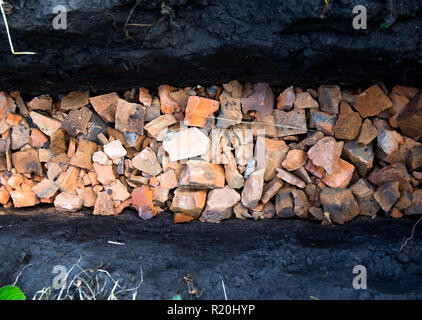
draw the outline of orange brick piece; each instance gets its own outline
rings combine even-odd
[[[137,211],[140,217],[145,220],[148,220],[152,218],[157,215],[157,211],[153,204],[153,194],[151,189],[147,186],[142,186],[133,190],[131,195],[132,197],[132,204]]]
[[[214,112],[218,110],[220,105],[219,101],[214,100],[196,96],[190,96],[188,100],[186,111],[185,119],[184,120],[186,125],[190,126],[194,126],[204,128],[207,122],[209,116],[212,116]]]
[[[161,107],[161,112],[165,114],[171,114],[178,110],[181,106],[169,96],[169,93],[177,90],[177,88],[167,85],[162,85],[158,87],[158,94],[160,99]]]
[[[190,216],[190,215],[182,213],[175,213],[174,216],[174,222],[175,224],[180,223],[186,223],[191,221],[194,220],[194,217]]]
[[[35,148],[42,148],[46,147],[46,143],[48,142],[48,138],[38,129],[34,128],[35,129],[32,129],[30,138],[31,140],[31,146]]]

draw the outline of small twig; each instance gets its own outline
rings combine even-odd
[[[410,237],[407,238],[398,251],[399,254],[404,248],[407,245],[408,241],[409,241],[413,239],[415,229],[418,223],[422,220],[422,215],[413,226],[412,231]]]
[[[136,42],[136,40],[131,36],[129,34],[126,28],[133,13],[136,8],[139,4],[139,1],[136,1],[136,3],[133,7],[129,13],[129,14],[126,20],[124,25],[123,30],[127,38],[128,38]]]
[[[36,292],[33,297],[32,300],[41,300],[44,296],[45,295],[48,300],[51,294],[51,287],[44,287],[44,288]],[[41,294],[38,298],[37,297],[38,294]]]
[[[113,27],[119,30],[120,30],[117,25],[116,23],[116,19],[115,18],[111,13],[107,13],[107,15],[111,16],[113,19],[113,24],[112,22]]]
[[[114,285],[108,298],[106,299],[109,300],[117,300],[117,298],[114,293],[115,290],[118,286],[118,280],[117,280]]]
[[[227,118],[212,116],[198,114],[194,113],[193,115],[195,116],[209,118],[218,120],[231,121],[236,123],[237,124],[259,125],[276,127],[281,128],[283,128],[295,130],[316,131],[316,130],[298,127],[284,125],[268,123],[256,121],[243,121],[235,120]]]
[[[122,242],[118,242],[109,240],[108,241],[109,244],[120,245],[124,245],[126,244]]]
[[[142,27],[151,27],[165,19],[165,16],[162,17],[156,21],[152,23],[146,24],[139,23],[135,23],[127,24],[127,26]]]
[[[64,280],[62,281],[67,281],[67,277],[69,276],[71,272],[74,268],[76,266],[80,264],[78,263],[82,260],[82,256],[81,256],[76,263],[77,264],[74,264],[66,274]],[[60,300],[65,286],[62,286],[62,287],[58,296],[57,300]]]
[[[6,15],[5,11],[3,6],[4,2],[3,0],[0,0],[0,8],[5,26],[8,37],[8,39],[10,47],[12,54],[17,55],[31,55],[38,54],[35,52],[15,52],[14,49],[10,33]]]
[[[324,18],[324,16],[328,7],[329,4],[331,0],[323,0],[325,1],[325,5],[321,15],[320,18]]]
[[[17,276],[14,283],[11,285],[15,286],[17,283],[22,273],[25,269],[26,268],[29,266],[33,265],[31,264],[27,264],[29,265],[25,265]]]
[[[224,280],[222,280],[222,285],[224,294],[225,300],[228,300],[225,287]]]

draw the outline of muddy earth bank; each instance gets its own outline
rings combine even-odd
[[[50,286],[56,274],[52,273],[53,267],[59,264],[69,268],[82,256],[81,267],[94,268],[104,263],[104,268],[126,288],[136,287],[141,277],[141,269],[144,280],[138,292],[137,299],[170,299],[178,292],[184,300],[198,298],[190,296],[184,278],[189,274],[193,276],[194,285],[202,294],[199,299],[224,299],[221,281],[225,283],[228,299],[312,299],[310,296],[321,299],[421,299],[422,229],[417,227],[413,239],[398,253],[404,241],[410,234],[416,219],[406,218],[397,220],[381,217],[372,220],[361,216],[344,225],[322,226],[313,222],[295,219],[285,220],[240,221],[236,219],[226,220],[219,224],[205,224],[197,221],[187,224],[173,225],[171,213],[164,213],[148,221],[142,221],[133,210],[127,210],[117,217],[92,216],[89,211],[78,214],[57,213],[53,208],[9,210],[0,216],[0,285],[12,284],[19,272],[27,265],[17,283],[29,297],[42,288]],[[367,290],[353,290],[353,267],[360,264],[367,268]],[[124,245],[112,244],[108,241],[124,243]],[[132,298],[131,292],[125,298]]]
[[[98,93],[123,90],[141,86],[152,88],[164,83],[182,87],[196,83],[205,85],[226,82],[232,79],[243,81],[266,81],[275,86],[317,86],[322,83],[364,87],[373,80],[383,81],[387,86],[400,85],[422,86],[422,5],[421,1],[333,0],[323,18],[319,18],[325,1],[271,0],[252,1],[236,0],[169,0],[165,2],[158,0],[141,1],[133,11],[136,0],[67,0],[67,30],[53,30],[52,23],[54,17],[53,8],[63,1],[8,0],[9,8],[7,17],[16,51],[36,51],[36,56],[11,56],[3,24],[0,33],[0,90],[16,90],[33,95],[44,93],[57,94],[86,88]],[[191,299],[183,277],[190,273],[203,299],[224,299],[221,279],[225,282],[228,299],[308,299],[312,296],[321,299],[421,299],[422,223],[415,228],[414,237],[399,254],[399,249],[410,234],[416,218],[393,220],[381,217],[371,220],[362,216],[345,225],[321,226],[310,221],[292,220],[249,221],[228,220],[216,225],[197,222],[184,225],[173,225],[171,214],[163,214],[150,221],[143,222],[130,209],[117,217],[93,217],[88,211],[80,215],[65,215],[46,208],[39,207],[29,210],[6,210],[0,217],[0,285],[11,284],[22,269],[27,264],[17,283],[30,299],[35,292],[53,283],[53,266],[60,264],[70,268],[82,255],[82,267],[91,268],[105,262],[105,268],[126,287],[134,287],[143,273],[144,281],[137,294],[140,299],[171,299],[177,291],[185,299]],[[368,13],[368,29],[357,31],[352,28],[352,7],[358,4],[365,5]],[[366,266],[368,274],[368,290],[356,290],[352,288],[353,267],[359,264]],[[128,24],[153,24],[149,26],[132,26]],[[109,240],[125,244],[121,245],[109,244]]]
[[[384,81],[386,85],[421,85],[422,65],[422,3],[418,0],[399,1],[357,0],[336,0],[331,2],[323,18],[320,18],[325,2],[321,0],[262,0],[258,1],[230,0],[166,0],[99,0],[95,1],[75,0],[63,1],[7,0],[8,21],[16,51],[33,51],[39,54],[30,56],[12,56],[2,24],[0,35],[0,90],[17,90],[31,94],[68,92],[74,89],[87,88],[97,92],[125,90],[132,87],[155,87],[164,83],[185,87],[194,83],[206,85],[226,82],[232,79],[243,81],[264,81],[276,86],[318,86],[322,83],[344,85],[364,85],[373,80]],[[368,18],[367,30],[355,30],[352,25],[354,5],[366,6]],[[67,9],[67,30],[53,29],[53,7],[64,4]]]

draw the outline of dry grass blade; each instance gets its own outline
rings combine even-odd
[[[326,11],[331,0],[323,0],[325,1],[325,5],[321,15],[321,16],[319,17],[324,18]]]
[[[3,5],[4,5],[4,1],[2,0],[0,0],[0,8],[5,26],[7,34],[10,47],[12,54],[17,55],[31,55],[38,54],[35,52],[15,52],[12,41],[9,28],[5,11]]]
[[[141,279],[138,285],[133,288],[122,288],[119,281],[114,279],[107,270],[99,269],[103,266],[102,262],[98,267],[85,269],[80,266],[82,256],[68,271],[65,276],[66,279],[71,278],[70,282],[67,286],[63,286],[57,296],[52,295],[52,287],[45,287],[35,293],[32,300],[118,300],[124,293],[133,292],[132,299],[135,300],[139,289],[143,282],[143,273],[141,268]],[[76,268],[80,270],[72,276],[72,271]]]
[[[21,275],[26,268],[32,265],[33,264],[27,264],[29,265],[25,265],[19,273],[16,278],[13,284],[11,285],[15,286],[17,283]]]
[[[279,128],[283,128],[295,130],[305,130],[310,132],[311,131],[318,131],[316,130],[310,129],[292,126],[268,123],[264,122],[256,121],[240,121],[222,117],[212,116],[195,113],[191,114],[199,117],[209,118],[217,120],[221,120],[234,122],[237,124],[258,125],[266,126],[270,126]]]
[[[408,241],[412,240],[414,235],[415,229],[418,223],[422,220],[422,215],[413,226],[411,234],[405,241],[402,245],[398,251],[399,254],[406,246],[408,242]]]

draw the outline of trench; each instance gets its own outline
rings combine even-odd
[[[169,17],[150,28],[130,28],[130,33],[137,41],[129,40],[121,30],[135,1],[98,1],[94,7],[75,0],[66,2],[70,5],[68,30],[59,31],[51,29],[51,6],[60,2],[38,4],[34,1],[10,1],[16,8],[8,17],[15,47],[38,52],[36,56],[12,56],[2,32],[1,44],[0,89],[6,91],[18,90],[25,97],[48,93],[57,98],[72,90],[89,89],[94,95],[114,91],[121,92],[139,86],[153,88],[164,83],[179,87],[198,84],[206,86],[234,79],[253,82],[266,81],[273,86],[286,87],[292,85],[308,88],[327,83],[353,88],[366,88],[375,81],[390,88],[398,84],[422,87],[422,43],[420,38],[422,6],[418,1],[408,1],[398,8],[398,19],[390,28],[384,29],[379,26],[389,14],[389,8],[377,1],[361,1],[370,11],[369,31],[351,31],[351,8],[355,1],[334,1],[323,21],[319,17],[322,7],[320,2],[304,5],[304,1],[247,1],[166,1],[175,12],[176,27]],[[59,213],[47,205],[30,209],[5,209],[0,212],[0,286],[12,283],[24,266],[18,284],[29,298],[43,287],[51,285],[54,265],[72,266],[79,257],[83,258],[81,265],[88,268],[105,263],[106,269],[128,287],[135,286],[143,274],[144,280],[138,294],[139,299],[171,299],[177,292],[185,299],[223,299],[222,279],[229,299],[406,299],[421,299],[422,232],[420,224],[415,230],[413,238],[400,253],[399,249],[410,234],[417,218],[392,219],[381,215],[375,219],[361,216],[344,225],[321,226],[318,222],[296,219],[276,219],[257,221],[232,219],[216,224],[204,224],[198,221],[177,225],[173,224],[171,213],[165,212],[150,221],[141,221],[134,210],[128,210],[116,217],[94,217],[88,209],[74,214]],[[160,12],[161,0],[142,3],[132,18],[133,22],[156,21],[163,16]],[[368,273],[368,289],[359,291],[353,288],[353,268],[357,265],[365,265]],[[192,275],[200,297],[190,295],[183,277]]]

